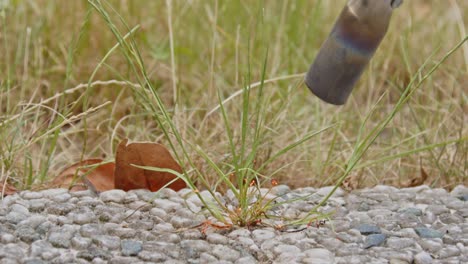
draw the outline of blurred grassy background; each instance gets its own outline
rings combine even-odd
[[[131,28],[140,25],[134,36],[151,79],[169,109],[174,109],[173,118],[185,140],[198,145],[219,163],[229,162],[229,149],[220,112],[206,115],[218,105],[217,90],[226,98],[241,89],[243,85],[259,81],[267,50],[268,56],[266,79],[282,79],[267,84],[264,89],[268,102],[265,124],[267,128],[257,160],[259,164],[275,151],[314,131],[335,123],[340,125],[303,144],[267,167],[262,173],[293,187],[332,185],[343,170],[346,159],[350,156],[362,123],[382,94],[382,99],[365,127],[368,131],[389,112],[420,65],[429,59],[428,69],[466,36],[468,1],[410,0],[395,11],[389,31],[347,104],[342,107],[327,105],[312,95],[303,83],[303,77],[299,75],[307,70],[346,1],[292,0],[288,1],[206,0],[173,1],[170,10],[166,1],[119,0],[109,2]],[[58,171],[82,158],[103,157],[112,160],[116,145],[124,138],[165,142],[162,134],[130,84],[136,81],[124,56],[118,52],[113,52],[91,81],[112,81],[103,85],[83,86],[70,90],[80,84],[87,84],[94,70],[117,41],[107,26],[86,1],[0,0],[1,25],[0,40],[0,177],[20,188],[43,188]],[[468,135],[467,130],[468,45],[465,41],[464,46],[431,76],[368,151],[352,176],[353,188],[384,184],[406,186],[408,181],[421,178],[421,166],[429,176],[425,183],[433,186],[449,188],[461,183],[468,183]],[[241,95],[225,104],[234,128],[240,126]],[[209,176],[213,172],[194,151],[193,156],[197,166]],[[120,23],[120,31],[127,32],[127,28]],[[171,30],[174,50],[171,52]],[[233,129],[236,137],[241,129]],[[120,18],[111,13],[115,22]]]

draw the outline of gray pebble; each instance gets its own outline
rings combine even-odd
[[[8,233],[4,233],[0,234],[0,241],[2,244],[6,244],[13,243],[17,240],[16,236],[13,235]]]
[[[222,244],[224,245],[228,243],[228,239],[227,237],[217,233],[212,233],[207,235],[206,239],[209,243],[216,244]]]
[[[203,240],[185,240],[181,241],[181,246],[184,251],[185,251],[185,255],[189,258],[195,258],[199,257],[200,253],[204,252],[208,252],[211,251],[212,247],[209,243]]]
[[[166,260],[167,258],[168,257],[158,252],[144,251],[142,251],[138,253],[138,256],[141,260],[149,262],[154,262],[158,263]]]
[[[413,239],[409,238],[403,238],[393,237],[389,237],[386,242],[387,246],[396,250],[399,250],[412,247],[415,243],[415,241]]]
[[[85,224],[80,227],[79,232],[83,237],[91,237],[93,236],[102,234],[102,229],[100,225],[96,224]]]
[[[91,245],[92,241],[90,238],[78,236],[74,236],[71,241],[71,244],[73,248],[81,250],[84,249],[88,248]]]
[[[442,238],[443,236],[443,234],[434,229],[423,227],[417,227],[415,228],[414,228],[417,234],[422,238]]]
[[[70,212],[70,216],[72,219],[74,224],[82,225],[85,224],[91,223],[95,221],[96,221],[96,216],[93,211],[85,207],[83,207],[78,210],[71,213]]]
[[[61,193],[51,196],[49,196],[49,200],[50,199],[55,202],[59,203],[63,203],[69,201],[72,196],[67,192],[63,192],[65,193]]]
[[[218,259],[222,260],[233,261],[237,260],[240,256],[240,253],[237,251],[233,249],[228,246],[224,245],[215,245],[213,249],[210,251],[212,255],[216,256]]]
[[[291,190],[286,186],[277,186],[272,189],[262,188],[260,192],[269,193],[270,200],[281,194],[276,201],[285,202],[268,212],[272,217],[265,219],[262,224],[246,228],[220,229],[209,226],[205,229],[197,224],[209,220],[215,223],[206,210],[201,209],[191,190],[176,192],[169,190],[153,193],[146,190],[116,192],[122,198],[115,198],[113,194],[105,192],[98,197],[88,191],[74,193],[63,189],[55,189],[50,192],[23,192],[5,198],[0,209],[0,258],[23,263],[35,263],[41,261],[48,263],[192,263],[212,262],[221,263],[309,263],[333,262],[338,263],[468,263],[468,221],[468,206],[458,198],[467,188],[458,186],[456,192],[449,193],[441,189],[432,190],[426,186],[402,190],[385,186],[377,186],[371,189],[354,191],[349,194],[334,195],[319,211],[331,213],[332,220],[320,226],[301,224],[281,231],[271,227],[283,224],[280,218],[286,214],[303,215],[319,202],[323,194],[333,187],[319,189],[309,188]],[[233,210],[229,197],[222,197],[216,192],[217,197]],[[307,199],[287,204],[288,200],[312,194]],[[207,199],[213,199],[206,190],[201,193]],[[14,254],[13,245],[22,251]],[[154,204],[146,202],[155,197]]]
[[[273,252],[278,255],[280,255],[284,253],[289,253],[295,255],[301,253],[301,250],[297,247],[293,245],[287,245],[281,244],[275,247],[274,246]]]
[[[333,253],[326,249],[316,248],[314,249],[310,249],[304,252],[306,256],[303,260],[303,262],[310,263],[334,263],[334,257]]]
[[[273,230],[263,229],[257,229],[252,232],[252,236],[255,241],[260,242],[270,239],[274,238],[276,235],[274,231]]]
[[[142,247],[142,243],[138,241],[132,240],[123,240],[121,243],[122,254],[125,256],[134,256],[138,255],[143,248]]]
[[[122,190],[114,189],[115,190],[111,190],[103,192],[99,196],[102,201],[107,203],[110,202],[118,203],[122,203],[126,197],[126,192]]]
[[[77,258],[81,258],[86,260],[91,261],[98,258],[103,260],[107,260],[112,258],[112,254],[108,251],[94,246],[90,246],[88,249],[81,251],[79,251],[76,255]]]
[[[91,238],[93,242],[94,243],[100,248],[102,248],[112,250],[119,248],[121,243],[120,238],[116,236],[104,235],[99,235],[91,237]]]
[[[415,255],[414,260],[414,264],[429,264],[433,263],[433,260],[430,254],[426,252],[422,251]]]
[[[153,201],[153,205],[157,208],[159,208],[163,210],[167,213],[175,212],[177,209],[181,207],[181,204],[171,201],[163,199],[158,198]]]
[[[46,211],[48,214],[61,215],[65,215],[72,211],[74,208],[75,210],[75,205],[70,203],[53,203],[49,205],[48,204]]]
[[[32,227],[26,226],[22,225],[24,226],[19,226],[14,233],[16,237],[17,237],[21,240],[27,243],[30,243],[37,240],[41,239],[40,235],[36,232],[35,231]]]
[[[41,199],[37,199],[29,200],[29,210],[32,212],[39,213],[43,211],[46,207],[47,203],[49,203],[51,202],[47,199],[39,198]]]
[[[43,194],[40,192],[24,191],[22,191],[19,195],[24,199],[30,200],[35,199],[39,199],[43,197]]]
[[[69,248],[71,244],[71,240],[73,237],[76,230],[77,229],[72,226],[68,225],[66,225],[58,228],[54,228],[50,233],[48,237],[48,240],[53,246],[61,248]]]
[[[379,234],[381,233],[381,231],[379,227],[374,225],[366,224],[362,224],[356,227],[356,228],[362,235]]]
[[[459,248],[455,246],[449,245],[447,245],[438,252],[438,258],[443,259],[453,257],[457,257],[459,256],[461,252]]]
[[[387,238],[386,235],[382,234],[371,234],[366,237],[364,247],[366,249],[373,247],[382,245],[386,239]]]

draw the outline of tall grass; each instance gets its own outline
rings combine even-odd
[[[158,141],[170,146],[196,189],[230,190],[245,197],[253,182],[271,188],[271,180],[295,187],[333,185],[349,176],[357,176],[359,188],[383,183],[401,186],[409,179],[418,177],[421,165],[430,176],[425,184],[449,189],[458,184],[467,182],[468,151],[466,120],[467,49],[464,13],[468,12],[466,1],[408,1],[396,11],[389,32],[346,106],[338,107],[326,105],[309,93],[302,83],[302,74],[309,66],[344,2],[316,1],[149,1],[11,1],[0,4],[1,21],[0,52],[4,55],[0,63],[0,172],[2,181],[8,181],[21,189],[46,188],[49,181],[61,168],[82,158],[101,156],[112,159],[116,144],[123,138]],[[248,199],[244,198],[236,215],[242,225],[256,218],[248,215]],[[458,43],[460,48],[441,61]]]

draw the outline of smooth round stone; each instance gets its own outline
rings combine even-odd
[[[31,227],[27,226],[19,226],[15,231],[15,236],[16,236],[21,240],[27,243],[31,243],[32,242],[40,239],[41,238],[39,234]]]
[[[162,209],[167,213],[171,213],[177,211],[177,209],[181,207],[182,205],[178,203],[169,200],[163,199],[161,199],[157,198],[159,199],[154,199],[154,201],[152,202],[155,207]]]
[[[455,224],[462,223],[464,222],[464,218],[461,216],[455,213],[451,214],[452,213],[444,213],[440,215],[439,214],[439,218],[442,223],[447,224]]]
[[[125,217],[125,221],[129,223],[128,227],[136,229],[140,229],[149,230],[153,229],[155,223],[152,218],[147,218],[141,215],[141,213],[136,213],[138,214],[133,214],[129,217]],[[131,210],[130,210],[125,213],[125,215],[129,215],[131,214]]]
[[[34,257],[38,257],[42,256],[43,253],[49,251],[57,251],[57,249],[53,248],[53,246],[48,242],[43,240],[39,240],[32,243],[31,242],[30,251],[30,256]]]
[[[238,244],[243,247],[246,248],[251,247],[249,246],[255,245],[255,241],[248,237],[238,237],[236,240],[231,242],[233,244]]]
[[[438,252],[443,248],[443,244],[442,239],[438,238],[433,238],[435,239],[421,239],[418,243],[424,250],[432,254],[434,254]]]
[[[88,190],[75,191],[71,192],[70,193],[72,197],[83,198],[81,197],[86,197],[86,198],[95,196],[95,193],[92,191],[88,189]]]
[[[334,263],[334,254],[328,250],[326,249],[318,248],[314,248],[316,249],[310,249],[304,252],[306,256],[303,260],[303,262],[308,263]]]
[[[69,201],[72,196],[67,192],[63,193],[62,193],[49,197],[52,201],[59,203],[63,203]]]
[[[78,252],[76,255],[77,258],[81,258],[86,260],[91,261],[98,258],[105,260],[111,259],[112,255],[109,251],[102,249],[98,248],[95,246],[91,246],[85,250]],[[64,262],[67,263],[71,263],[69,262]]]
[[[418,253],[417,253],[414,258],[414,264],[429,264],[433,263],[433,259],[429,253],[423,251]]]
[[[250,237],[252,233],[251,231],[245,228],[239,228],[234,230],[228,234],[228,237],[232,239],[235,239],[239,237]],[[468,230],[468,227],[467,228]]]
[[[258,261],[251,256],[244,256],[246,257],[242,257],[237,260],[236,260],[235,264],[250,264],[255,263]]]
[[[39,192],[25,191],[24,191],[19,194],[23,199],[31,200],[34,199],[38,199],[43,198],[43,193]]]
[[[194,226],[198,224],[195,220],[187,218],[179,217],[180,216],[175,216],[171,218],[170,222],[174,228],[178,229],[179,228],[189,228]]]
[[[161,224],[156,224],[153,229],[158,231],[161,232],[173,232],[175,230],[173,226],[171,225],[173,224],[167,223],[159,223]]]
[[[401,250],[401,249],[413,247],[415,242],[413,239],[409,238],[403,238],[393,237],[389,237],[386,242],[387,246],[396,250]]]
[[[404,260],[396,258],[391,258],[389,262],[389,264],[412,264]]]
[[[407,238],[418,239],[419,237],[413,228],[404,228],[398,231],[394,232],[393,231],[391,235],[399,237],[405,237]]]
[[[228,244],[229,239],[226,237],[222,235],[215,233],[211,233],[207,235],[206,239],[209,243],[216,244]]]
[[[120,248],[120,244],[121,244],[120,238],[116,236],[104,235],[96,235],[98,236],[93,236],[92,239],[93,243],[95,243],[98,247],[107,249],[112,250],[114,250]]]
[[[354,229],[357,229],[362,235],[379,234],[381,233],[381,229],[377,226],[368,224],[361,224]]]
[[[449,245],[447,245],[439,251],[437,255],[438,255],[439,259],[444,259],[452,257],[457,257],[459,256],[461,252],[459,248],[455,246]]]
[[[73,223],[81,225],[91,223],[95,221],[96,219],[96,215],[90,210],[80,210],[80,211],[73,213],[70,214],[71,219],[72,217]]]
[[[372,209],[374,210],[369,210],[367,213],[370,217],[375,219],[377,217],[382,217],[387,219],[391,217],[394,213],[392,211],[385,209]]]
[[[273,251],[276,255],[280,255],[284,253],[298,254],[302,251],[299,248],[293,245],[280,245],[282,244],[278,245],[273,249]]]
[[[401,214],[397,214],[396,219],[397,223],[403,228],[412,228],[417,226],[420,225],[421,222],[417,216],[413,214],[409,213],[399,213]]]
[[[326,237],[319,241],[321,245],[328,249],[333,250],[335,250],[339,248],[344,246],[344,243],[340,240],[334,237]]]
[[[65,248],[69,248],[71,245],[71,240],[73,237],[76,230],[73,226],[67,225],[64,226],[59,228],[55,228],[49,233],[48,240],[54,247]]]
[[[385,241],[387,237],[386,235],[382,234],[371,234],[366,237],[364,247],[366,249],[373,247],[382,245]]]
[[[344,247],[338,248],[336,252],[335,251],[336,256],[341,256],[339,257],[346,256],[352,256],[356,255],[363,254],[366,252],[358,243],[349,243]]]
[[[28,214],[24,214],[19,212],[11,211],[5,217],[6,221],[13,224],[16,224],[22,221],[23,221],[28,218]]]
[[[442,238],[443,236],[443,234],[434,229],[423,227],[417,227],[415,228],[414,228],[417,234],[422,238]]]
[[[211,254],[212,254],[221,260],[232,261],[236,261],[240,256],[240,252],[237,251],[233,249],[228,246],[224,245],[215,245],[211,252]]]
[[[0,241],[2,244],[6,244],[15,242],[16,240],[16,236],[12,235],[13,234],[4,233],[0,235]]]
[[[430,204],[426,209],[426,211],[429,211],[437,215],[444,214],[444,213],[448,213],[451,211],[444,205]]]
[[[139,198],[137,194],[132,192],[127,192],[123,200],[123,203],[127,204],[130,203],[134,202],[139,200]]]
[[[200,258],[199,259],[200,263],[219,263],[220,261],[214,256],[208,253],[204,252],[200,254]]]
[[[301,240],[305,238],[306,236],[304,232],[295,232],[291,233],[286,233],[282,234],[280,238],[281,242],[285,243],[286,244],[294,244]]]
[[[79,230],[79,233],[84,237],[91,237],[95,235],[99,235],[102,234],[102,230],[100,226],[97,224],[86,224],[82,226],[81,226]]]
[[[137,232],[138,231],[132,228],[127,228],[120,227],[113,229],[109,229],[108,234],[113,236],[117,236],[121,238],[133,238],[136,236]]]
[[[82,250],[87,248],[91,245],[92,241],[90,238],[82,237],[78,235],[79,236],[74,236],[71,241],[71,243],[72,247],[76,249],[80,249]]]
[[[363,224],[372,223],[372,220],[370,216],[368,216],[366,212],[362,212],[352,211],[347,215],[347,218],[351,219],[351,226],[355,226]]]
[[[68,193],[68,190],[64,188],[58,188],[54,189],[49,189],[43,190],[39,193],[43,194],[44,197],[51,199],[56,196],[66,193]]]
[[[431,225],[433,223],[437,220],[437,215],[430,211],[425,211],[425,212],[420,218],[422,222],[422,223]]]
[[[274,256],[272,252],[275,247],[282,244],[279,240],[275,239],[270,239],[265,241],[260,245],[260,250],[261,248],[262,252],[266,252],[271,255],[270,257]]]
[[[53,203],[48,206],[47,205],[46,211],[48,214],[61,215],[65,215],[67,214],[76,208],[77,207],[73,204],[69,203]]]
[[[335,187],[336,186],[326,186],[328,187],[323,187],[318,189],[316,192],[316,194],[323,196],[325,196],[329,194]],[[337,197],[343,196],[345,193],[343,189],[339,187],[340,188],[337,188],[332,197],[336,196]]]
[[[274,238],[276,235],[274,231],[265,229],[257,229],[252,232],[252,236],[255,241],[260,242],[270,239]]]
[[[282,196],[290,192],[291,192],[291,190],[289,186],[285,185],[277,185],[271,189],[271,193],[278,196]]]
[[[193,258],[198,257],[201,252],[210,252],[212,249],[212,245],[211,245],[207,242],[203,240],[182,240],[180,245],[185,252],[188,258]]]
[[[132,240],[123,240],[121,243],[122,255],[127,256],[135,256],[142,251],[142,243],[138,241]]]
[[[389,260],[398,261],[396,260],[404,261],[407,263],[412,263],[413,259],[413,253],[409,251],[398,251],[392,250],[385,248],[381,248],[382,250],[376,252],[376,256]]]
[[[345,233],[346,232],[337,233],[336,237],[340,240],[346,243],[353,243],[362,242],[363,239],[361,234],[358,230],[352,229]]]
[[[349,230],[351,227],[350,221],[348,220],[333,220],[328,222],[324,225],[327,227],[332,228],[338,233],[339,232],[343,232]]]
[[[49,203],[51,202],[47,199],[39,198],[41,199],[37,199],[29,200],[29,210],[32,212],[42,212],[46,207],[47,203]]]
[[[126,192],[122,190],[116,189],[112,190],[111,190],[103,192],[100,194],[100,198],[103,202],[107,202],[122,203],[124,200],[126,196]]]
[[[165,218],[166,220],[167,215],[166,211],[160,208],[152,208],[149,212],[150,214],[158,217],[164,220]]]
[[[410,207],[411,208],[407,208],[399,210],[398,211],[399,213],[410,214],[417,216],[421,216],[423,212],[422,211],[420,208]]]
[[[468,195],[468,187],[463,185],[458,185],[451,191],[450,195],[454,197],[457,197],[463,195]]]

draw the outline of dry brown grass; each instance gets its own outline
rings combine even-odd
[[[165,141],[160,130],[130,83],[138,83],[123,55],[114,51],[92,81],[116,80],[109,83],[79,88],[69,94],[64,92],[82,83],[88,83],[92,72],[116,42],[107,25],[85,1],[44,1],[12,1],[3,9],[0,36],[0,160],[2,181],[7,178],[19,188],[42,188],[59,169],[84,157],[99,157],[112,158],[117,143],[126,137],[136,140]],[[250,82],[259,82],[267,47],[269,51],[266,80],[305,72],[330,29],[345,1],[173,1],[171,22],[165,1],[138,1],[122,0],[110,2],[131,27],[138,25],[142,27],[134,34],[151,80],[169,109],[173,110],[173,119],[185,140],[198,145],[220,164],[230,162],[228,142],[220,111],[207,116],[208,112],[217,106],[217,90],[225,98],[239,90],[247,83],[249,42],[250,46]],[[368,131],[391,111],[404,88],[420,66],[429,58],[428,69],[466,36],[468,1],[411,0],[404,3],[395,13],[389,32],[347,104],[342,107],[326,105],[313,96],[302,83],[302,77],[290,78],[265,84],[265,93],[268,106],[264,121],[266,128],[257,160],[258,165],[271,154],[308,133],[334,123],[340,125],[319,135],[270,164],[262,173],[293,187],[332,185],[342,172],[345,162],[351,154],[361,125],[379,97],[384,95],[363,131]],[[465,43],[417,92],[365,155],[354,175],[359,187],[386,184],[400,186],[410,179],[420,176],[420,166],[424,167],[429,176],[425,183],[434,186],[449,188],[468,181],[467,132],[468,43]],[[234,139],[239,138],[242,106],[240,95],[226,104],[233,128]],[[212,182],[217,181],[212,170],[194,151],[191,157]],[[169,28],[172,28],[174,53],[172,53]],[[58,93],[63,95],[44,102]],[[252,94],[252,105],[257,102]]]

